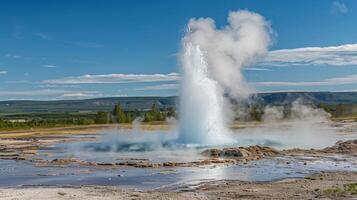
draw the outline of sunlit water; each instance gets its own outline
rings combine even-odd
[[[129,168],[107,169],[86,167],[70,166],[65,168],[57,167],[35,167],[29,163],[25,162],[21,162],[1,160],[0,175],[0,186],[50,185],[112,185],[143,190],[154,189],[178,189],[189,185],[201,183],[206,181],[219,180],[265,181],[277,180],[287,178],[298,178],[314,172],[330,170],[334,170],[357,171],[354,162],[343,159],[322,159],[317,160],[302,158],[275,158],[273,159],[265,159],[251,162],[245,165],[219,166],[208,166],[197,168],[190,167],[184,168],[148,168],[144,169],[140,168]],[[308,160],[307,165],[303,164]]]

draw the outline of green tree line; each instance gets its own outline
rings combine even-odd
[[[119,103],[114,106],[114,108],[112,112],[106,112],[102,111],[98,112],[95,118],[95,123],[99,124],[116,123],[132,123],[136,117],[142,117],[144,122],[160,121],[164,121],[169,117],[176,117],[176,113],[174,109],[175,108],[159,109],[156,103],[154,103],[149,111],[142,112],[136,111],[125,111],[120,104],[121,103]]]
[[[40,114],[23,114],[16,116],[12,118],[0,117],[0,130],[28,129],[35,128],[41,128],[60,127],[72,125],[79,125],[102,124],[129,123],[131,123],[138,117],[142,117],[144,122],[161,121],[165,121],[167,117],[176,117],[176,113],[174,108],[170,108],[160,109],[155,102],[150,110],[144,111],[128,111],[124,110],[122,106],[118,102],[114,107],[112,111],[100,111],[94,114],[89,114],[81,116],[75,116],[70,114],[62,113],[52,113],[50,119],[47,114],[42,114],[42,118]]]

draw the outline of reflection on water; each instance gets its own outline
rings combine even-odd
[[[187,185],[197,184],[202,182],[214,180],[231,180],[254,181],[271,181],[285,178],[302,177],[312,172],[332,170],[342,170],[357,171],[356,167],[356,161],[343,159],[333,159],[325,158],[321,159],[311,158],[298,158],[280,157],[282,158],[266,159],[251,162],[247,164],[224,166],[214,166],[178,168],[128,168],[108,169],[89,167],[69,166],[65,168],[59,167],[35,167],[29,163],[3,160],[0,161],[0,186],[35,185],[81,185],[85,184],[106,185],[117,185],[123,187],[134,188],[143,190],[152,189],[175,189]]]

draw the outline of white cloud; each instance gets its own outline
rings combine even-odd
[[[53,40],[54,38],[44,33],[40,32],[37,32],[33,33],[34,35],[44,40]]]
[[[80,92],[74,92],[70,93],[65,93],[61,96],[64,97],[70,97],[74,98],[83,97],[94,97],[103,96],[102,94],[96,93]]]
[[[179,85],[180,84],[175,84],[176,83],[172,84],[164,84],[151,86],[147,86],[140,88],[134,89],[139,91],[152,90],[173,90],[178,89]]]
[[[328,85],[328,83],[324,82],[255,82],[254,85],[259,86],[267,86],[271,87],[280,86],[317,86]]]
[[[22,57],[23,56],[15,55],[9,53],[5,55],[5,57],[15,59],[21,59]]]
[[[29,83],[29,81],[27,80],[13,80],[11,81],[7,81],[7,83],[16,84],[20,84]]]
[[[58,66],[52,65],[43,65],[43,67],[48,68],[56,68]]]
[[[118,83],[124,83],[147,82],[152,82],[171,81],[175,81],[179,80],[179,74],[177,73],[170,73],[168,74],[114,74],[92,75],[88,75],[68,77],[52,80],[45,80],[44,83],[53,84],[97,84]]]
[[[73,85],[68,84],[62,85],[46,84],[42,84],[37,87],[39,88],[52,89],[67,88],[67,89],[70,88],[82,88],[82,86],[77,84]]]
[[[351,74],[353,75],[348,75],[343,77],[339,77],[331,78],[320,81],[304,82],[305,81],[297,82],[257,82],[253,83],[254,85],[259,86],[268,86],[272,87],[279,86],[323,86],[336,85],[340,85],[357,84],[357,74]]]
[[[92,42],[82,41],[66,40],[58,39],[45,33],[41,32],[37,32],[33,33],[33,34],[41,39],[49,41],[59,42],[60,43],[72,45],[80,47],[89,48],[102,48],[105,46],[103,45],[98,43]]]
[[[332,13],[337,14],[342,13],[340,14],[344,14],[348,12],[348,9],[346,5],[345,4],[338,1],[334,1],[331,6]]]
[[[352,44],[346,44],[337,46],[315,47],[306,47],[290,49],[282,49],[270,51],[257,63],[257,66],[275,66],[279,67],[292,66],[308,66],[321,65],[338,66],[357,65],[357,42]],[[248,67],[243,70],[270,70],[266,68],[254,67]]]
[[[7,71],[0,71],[0,75],[3,74],[7,74],[9,72]]]
[[[260,68],[250,67],[246,67],[248,68],[243,68],[243,70],[250,71],[273,71],[271,69],[265,68]]]
[[[338,46],[318,47],[309,47],[290,49],[283,49],[272,51],[270,51],[267,55],[259,64],[265,66],[286,66],[309,65],[325,65],[338,66],[353,65],[357,65],[357,43],[355,44],[347,44]]]
[[[53,89],[41,89],[37,90],[33,90],[15,91],[0,91],[0,96],[4,97],[7,99],[52,99],[50,98],[56,99],[60,99],[67,98],[72,97],[70,98],[87,97],[99,97],[103,96],[103,93],[96,91],[73,91],[69,90]]]

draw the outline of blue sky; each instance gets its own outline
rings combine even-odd
[[[351,0],[336,1],[320,0],[301,0],[297,1],[275,0],[256,1],[252,0],[179,0],[175,1],[155,0],[105,1],[83,0],[71,1],[39,0],[35,1],[3,0],[0,4],[0,100],[17,99],[69,99],[113,96],[176,95],[179,69],[176,54],[180,48],[180,40],[184,34],[185,26],[190,18],[209,17],[215,20],[218,27],[226,25],[227,12],[245,9],[259,13],[269,20],[275,32],[274,43],[265,59],[258,62],[243,72],[247,80],[256,87],[258,91],[281,91],[292,90],[323,91],[352,91],[357,89],[357,1]]]

